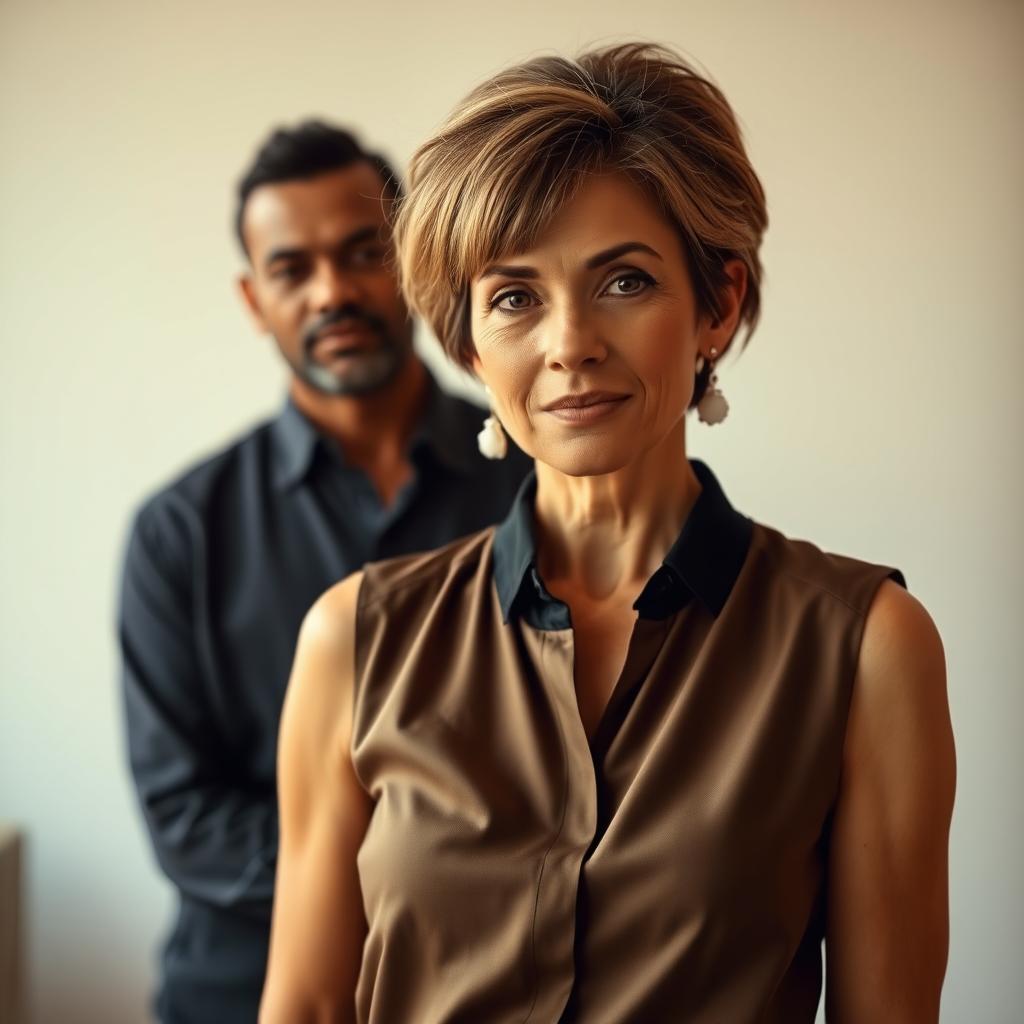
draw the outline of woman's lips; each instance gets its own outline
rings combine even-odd
[[[544,409],[547,413],[566,423],[577,425],[593,423],[613,414],[627,402],[630,396],[626,395],[604,395],[600,396],[580,396],[581,400],[580,404],[554,404]]]

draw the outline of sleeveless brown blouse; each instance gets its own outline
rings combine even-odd
[[[848,710],[865,615],[877,588],[888,576],[904,584],[899,571],[821,551],[744,517],[731,507],[710,469],[692,460],[703,489],[675,544],[640,596],[625,664],[594,735],[588,740],[577,708],[573,672],[573,635],[567,607],[546,592],[534,564],[532,476],[504,523],[433,552],[367,566],[358,602],[352,758],[356,774],[376,804],[357,860],[368,930],[356,996],[357,1019],[365,1024],[557,1024],[813,1022],[820,993],[826,862]]]

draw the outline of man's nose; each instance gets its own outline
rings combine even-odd
[[[318,266],[311,282],[310,304],[316,312],[322,312],[352,303],[358,304],[361,296],[357,275],[351,274],[331,262],[325,261]]]
[[[607,349],[597,325],[591,317],[579,310],[567,309],[559,315],[552,316],[546,329],[546,346],[545,355],[548,368],[575,371],[589,364],[600,364],[607,357]]]

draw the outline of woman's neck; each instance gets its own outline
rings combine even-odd
[[[583,600],[605,601],[617,597],[633,599],[662,562],[702,490],[685,454],[685,420],[679,426],[658,444],[621,469],[603,476],[571,477],[540,462],[537,466],[538,486],[535,510],[538,542],[538,569],[547,586],[560,597],[569,592]]]

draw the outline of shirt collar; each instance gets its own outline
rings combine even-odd
[[[445,392],[427,371],[427,394],[423,415],[410,440],[409,449],[414,460],[424,452],[443,465],[458,472],[469,473],[474,468],[476,437],[483,415],[476,407]],[[273,479],[278,488],[287,489],[305,478],[313,464],[319,446],[328,445],[340,464],[345,465],[342,451],[320,433],[288,396],[281,412],[273,422],[271,429],[273,440]]]
[[[752,535],[752,521],[732,507],[713,472],[702,462],[691,458],[690,463],[703,488],[661,567],[646,584],[634,607],[643,618],[664,618],[678,610],[695,595],[715,618],[721,613],[744,563]],[[554,601],[544,588],[536,571],[536,548],[533,515],[536,492],[536,474],[527,475],[507,517],[496,530],[494,542],[494,577],[504,622],[527,607]],[[531,621],[551,620],[551,616],[530,614]]]
[[[313,425],[297,407],[289,395],[281,412],[271,425],[273,470],[273,481],[279,489],[287,489],[305,477],[311,466],[322,437]]]
[[[444,391],[427,371],[427,396],[423,415],[410,441],[409,452],[414,458],[421,452],[426,452],[443,465],[457,472],[467,474],[472,473],[480,460],[476,439],[484,417],[482,409]]]
[[[530,471],[524,479],[505,519],[496,529],[493,546],[493,572],[504,622],[508,622],[515,602],[520,593],[527,594],[527,588],[533,585],[536,548],[535,544],[533,516],[537,484],[535,471]]]
[[[751,520],[734,509],[728,500],[719,482],[708,466],[699,460],[689,460],[702,486],[702,491],[684,524],[679,536],[665,557],[663,566],[675,574],[689,592],[695,595],[716,618],[723,609],[743,566],[752,537],[753,525]],[[638,602],[643,601],[647,587]]]

